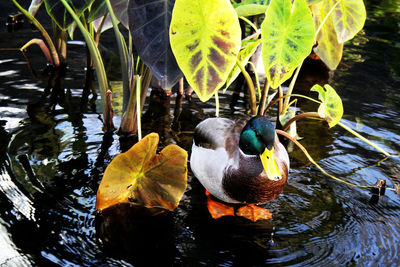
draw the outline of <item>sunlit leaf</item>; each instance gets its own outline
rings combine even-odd
[[[110,2],[113,8],[113,10],[117,18],[120,22],[125,28],[129,29],[128,16],[127,12],[128,10],[128,5],[129,1],[123,0],[110,0]],[[94,1],[91,7],[88,18],[88,22],[91,22],[99,18],[102,18],[106,13],[107,15],[108,11],[105,0],[94,0]],[[108,18],[107,25],[103,26],[103,30],[107,29],[112,27],[111,21],[109,15]]]
[[[44,0],[47,12],[56,24],[63,30],[67,30],[68,27],[73,23],[73,19],[65,8],[61,1],[57,0]],[[74,10],[78,17],[90,6],[93,0],[65,0]]]
[[[161,85],[164,89],[170,89],[183,76],[177,64],[174,56],[171,50],[169,35],[169,28],[171,20],[171,15],[175,0],[155,0],[150,1],[138,0],[130,0],[128,9],[129,25],[130,30],[133,40],[134,45],[140,57],[151,70],[154,76],[160,81]]]
[[[317,84],[312,87],[311,91],[318,92],[319,96],[318,97],[321,102],[322,102],[318,109],[319,116],[327,121],[330,127],[335,126],[339,122],[342,117],[343,113],[343,107],[342,102],[340,96],[336,92],[330,85],[326,84],[324,88]]]
[[[363,0],[329,0],[329,6],[333,7],[336,2],[339,2],[332,14],[334,27],[336,31],[338,40],[339,43],[343,43],[348,40],[352,39],[363,27],[366,19],[366,11]]]
[[[315,4],[319,3],[320,2],[324,0],[307,0],[307,3],[309,6]]]
[[[193,1],[177,0],[173,12],[170,30],[171,47],[179,65],[187,80],[198,96],[200,100],[204,102],[210,99],[224,84],[229,74],[236,62],[238,53],[241,45],[241,31],[237,15],[229,0],[213,0]]]
[[[285,81],[290,78],[293,72],[311,52],[315,34],[313,18],[305,0],[295,0],[292,7],[292,0],[272,0],[267,10],[266,15],[261,27],[262,33],[262,56],[267,78],[272,88],[276,88]]]
[[[157,133],[151,133],[145,137],[126,152],[119,155],[110,163],[105,172],[97,193],[96,205],[96,209],[101,210],[120,203],[133,203],[137,205],[142,205],[146,207],[162,207],[169,210],[174,210],[179,203],[187,186],[187,152],[176,145],[169,145],[162,150],[160,154],[156,154],[159,138]]]
[[[253,16],[263,14],[266,12],[267,7],[269,4],[270,0],[246,0],[239,3],[233,5],[239,17],[240,16]]]
[[[43,0],[32,0],[29,7],[28,11],[31,15],[35,16],[40,7],[43,2]]]
[[[318,56],[327,66],[330,70],[335,70],[340,62],[342,57],[343,48],[343,44],[340,44],[338,41],[335,29],[333,23],[333,19],[332,14],[324,23],[316,38],[317,46],[313,50]],[[327,14],[331,8],[329,4],[329,0],[325,0],[322,2],[312,6],[313,15],[314,15],[315,24],[318,28],[323,21]]]
[[[244,68],[246,66],[249,60],[253,54],[254,54],[261,42],[261,41],[262,40],[259,39],[255,40],[250,41],[252,42],[247,43],[245,47],[239,52],[238,56],[238,60]],[[226,78],[226,83],[225,90],[231,85],[233,81],[237,78],[241,71],[238,65],[236,64],[232,70],[229,74],[227,80]]]

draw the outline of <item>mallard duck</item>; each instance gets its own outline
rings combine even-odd
[[[255,116],[248,121],[244,120],[233,121],[225,118],[209,118],[196,125],[190,161],[190,165],[194,174],[210,194],[220,200],[227,203],[258,204],[265,203],[277,197],[282,191],[287,182],[289,167],[289,159],[286,149],[279,141],[273,124],[264,116]]]

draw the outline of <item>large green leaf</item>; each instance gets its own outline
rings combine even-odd
[[[175,0],[130,0],[128,10],[129,24],[130,32],[132,36],[134,45],[140,57],[151,70],[153,74],[160,82],[161,86],[165,89],[170,89],[183,76],[177,64],[171,49],[169,37],[169,28],[171,20],[172,10],[174,6]]]
[[[44,0],[47,12],[53,20],[62,30],[66,30],[73,22],[72,18],[60,0]],[[93,0],[65,0],[74,10],[78,17],[90,6]]]
[[[246,0],[239,3],[233,5],[239,17],[240,16],[253,16],[263,14],[266,12],[267,7],[269,4],[270,0]]]
[[[258,39],[256,40],[252,40],[247,43],[246,44],[240,51],[238,55],[238,60],[243,67],[244,68],[247,64],[252,55],[256,52],[257,49],[261,42],[261,41],[262,40]],[[226,80],[226,85],[224,90],[226,90],[238,76],[241,72],[241,70],[237,64],[236,64],[229,74]]]
[[[324,88],[317,84],[312,87],[311,91],[318,92],[319,96],[318,97],[322,102],[318,109],[318,113],[321,118],[325,119],[328,123],[329,127],[335,126],[340,120],[343,115],[343,107],[342,102],[340,96],[336,92],[330,85],[326,84]]]
[[[333,21],[339,43],[343,43],[348,40],[352,39],[363,27],[366,19],[366,11],[363,0],[329,0],[329,6],[333,7],[335,3],[339,2],[332,14],[333,18]]]
[[[267,10],[266,15],[261,27],[262,35],[262,56],[267,78],[272,88],[276,88],[290,77],[294,71],[310,53],[312,48],[315,34],[313,18],[311,12],[306,4],[305,0],[294,0],[293,7],[291,0],[272,0]]]
[[[237,15],[229,0],[197,0],[193,1],[177,0],[174,9],[170,29],[170,34],[171,46],[178,63],[188,82],[197,94],[201,101],[205,102],[211,98],[223,85],[236,62],[238,53],[241,45],[241,31]]]
[[[334,28],[332,14],[325,22],[318,34],[316,38],[317,46],[313,50],[321,59],[327,66],[330,70],[335,70],[340,62],[342,57],[343,47],[343,42],[341,45],[338,41],[335,29]],[[312,6],[312,9],[316,26],[319,27],[322,22],[331,8],[328,0],[325,0],[321,2]]]
[[[125,28],[129,29],[128,14],[127,15],[128,5],[129,1],[125,0],[110,0],[110,2],[113,8],[113,10],[117,18],[120,22]],[[108,11],[105,0],[94,0],[88,17],[88,22],[92,22],[108,13]],[[103,30],[113,27],[109,16],[107,16],[106,22],[102,29]]]
[[[121,203],[131,203],[151,208],[153,207],[162,208],[173,210],[177,207],[187,186],[187,152],[176,145],[169,145],[162,150],[160,154],[156,154],[159,138],[158,134],[152,133],[146,136],[126,152],[120,154],[114,158],[107,168],[98,189],[96,199],[96,209],[103,210],[114,205]]]

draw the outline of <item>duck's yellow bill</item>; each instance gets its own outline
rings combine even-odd
[[[281,175],[278,168],[277,164],[275,160],[274,153],[274,149],[273,147],[270,151],[266,148],[264,152],[260,155],[261,161],[263,165],[265,172],[267,176],[270,180],[279,180],[281,179]]]

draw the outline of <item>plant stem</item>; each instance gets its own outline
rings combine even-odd
[[[105,126],[105,132],[112,131],[114,127],[112,121],[112,116],[107,122],[106,118],[108,118],[112,112],[110,112],[111,104],[110,106],[107,99],[108,83],[107,78],[103,62],[99,51],[93,39],[86,29],[78,17],[68,3],[64,0],[60,0],[63,4],[74,20],[79,28],[84,38],[90,52],[96,71],[101,96],[103,111],[103,116],[105,120],[104,122]]]
[[[241,19],[247,23],[253,28],[255,32],[258,32],[258,30],[255,24],[253,23],[245,17],[241,16],[239,16],[239,19]]]
[[[297,68],[293,76],[287,92],[286,95],[291,95],[294,88],[295,83],[297,79],[299,73],[302,65],[304,61],[304,59],[299,66]],[[283,106],[286,107],[288,104],[290,100],[290,97],[287,97],[284,102]]]
[[[35,38],[31,40],[22,47],[21,48],[20,50],[26,50],[30,45],[35,44],[39,46],[45,56],[47,60],[50,64],[53,64],[53,60],[51,56],[50,52],[48,48],[45,44],[43,40]]]
[[[343,128],[351,133],[365,142],[371,146],[375,148],[381,152],[388,157],[393,156],[381,148],[377,145],[368,140],[362,136],[358,133],[353,130],[339,121],[338,124],[339,125]]]
[[[320,118],[319,114],[316,112],[307,112],[295,116],[288,121],[282,128],[283,128],[283,131],[287,131],[292,123],[300,119],[307,118],[312,118],[310,117],[316,118],[314,117]]]
[[[111,20],[112,23],[119,52],[121,68],[123,83],[123,92],[129,92],[130,88],[129,87],[129,78],[128,57],[129,55],[125,40],[118,27],[118,21],[114,13],[110,0],[105,0]],[[123,111],[125,111],[126,107],[126,103],[124,107],[123,105]]]
[[[306,156],[310,162],[316,166],[319,170],[329,177],[335,180],[343,183],[353,187],[370,188],[375,186],[364,186],[358,185],[345,181],[330,174],[325,171],[321,166],[317,164],[309,154],[307,150],[296,140],[284,131],[276,129],[276,133],[281,135],[287,138],[291,141],[302,150],[302,151]]]
[[[218,117],[219,117],[219,101],[218,90],[215,94],[215,99],[216,109],[215,116]]]
[[[137,76],[136,81],[136,100],[137,118],[137,122],[138,136],[138,140],[139,142],[142,138],[141,125],[141,106],[140,101],[141,97],[141,77],[139,76]]]
[[[257,90],[259,101],[261,100],[261,93],[260,84],[258,76],[255,65],[250,61],[248,61],[248,64],[252,67],[255,77],[256,82]]]
[[[321,102],[312,98],[302,95],[298,94],[292,94],[288,95],[287,93],[287,95],[280,97],[276,99],[270,103],[269,104],[266,109],[265,108],[264,115],[269,109],[269,108],[279,101],[283,98],[288,98],[286,97],[292,96],[301,97],[307,99],[316,103],[321,104]]]
[[[19,4],[16,0],[12,0],[13,2],[16,6],[32,23],[41,33],[49,47],[53,60],[55,66],[58,67],[60,64],[59,55],[58,57],[57,51],[53,42],[51,38],[47,32],[37,19],[33,16],[26,10],[21,6]]]
[[[269,83],[267,79],[265,79],[264,87],[262,92],[262,96],[260,101],[258,113],[259,115],[263,115],[264,113],[265,106],[266,104],[266,100],[268,95],[269,87],[270,87]]]
[[[251,107],[251,111],[252,115],[256,115],[257,114],[256,101],[256,97],[254,85],[252,80],[250,76],[238,60],[237,59],[236,63],[241,70],[246,80],[248,86],[250,97]]]

